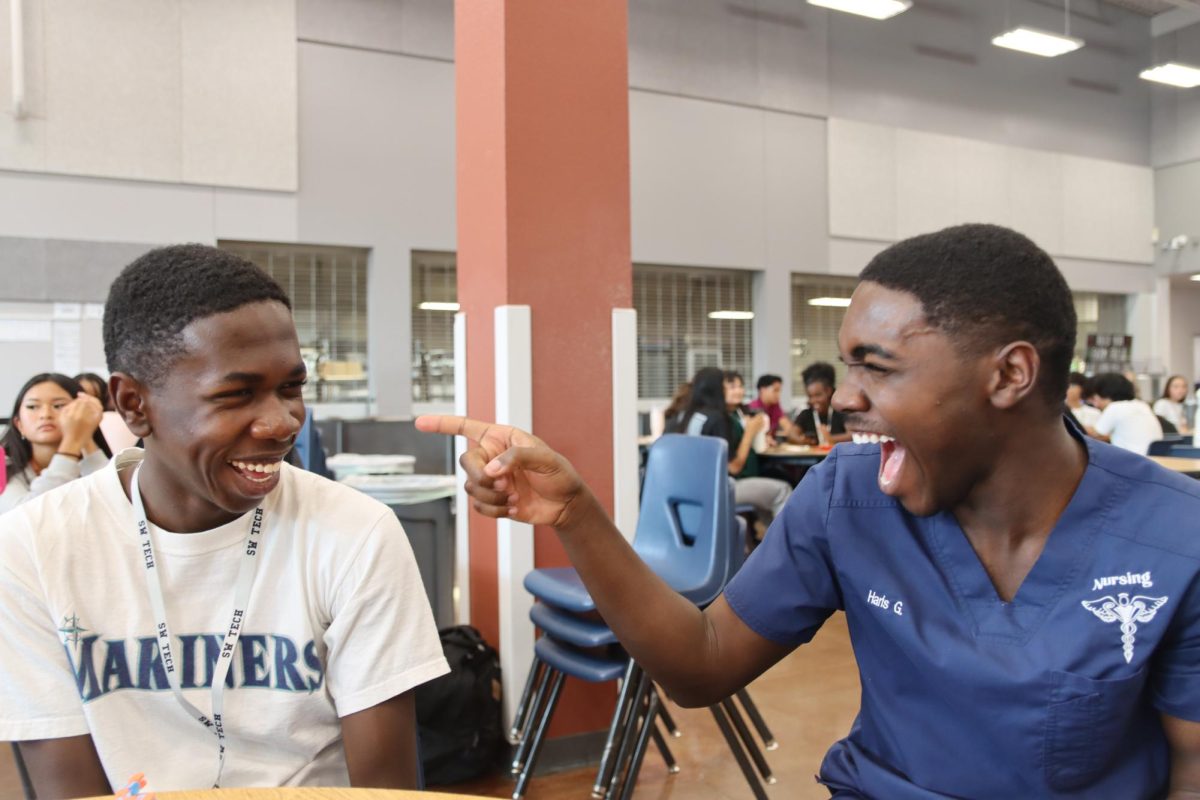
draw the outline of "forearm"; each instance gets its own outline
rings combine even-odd
[[[81,471],[81,461],[68,455],[56,454],[51,460],[50,464],[30,483],[29,495],[27,499],[31,499],[80,477]]]
[[[90,736],[85,735],[60,739],[26,741],[19,743],[19,749],[39,800],[57,800],[61,798],[93,797],[109,795],[113,792],[104,772]]]
[[[601,616],[633,658],[676,700],[685,704],[702,705],[725,697],[738,687],[734,686],[720,694],[721,676],[710,626],[703,613],[691,602],[674,591],[641,560],[589,492],[579,500],[588,504],[570,528],[558,528],[558,534],[570,559],[589,591]]]

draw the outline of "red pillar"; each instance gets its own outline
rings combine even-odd
[[[613,496],[611,311],[632,306],[628,133],[627,0],[455,0],[457,124],[458,294],[461,310],[466,314],[468,414],[489,420],[494,415],[493,309],[501,304],[531,306],[534,432],[569,458],[611,513]],[[470,523],[471,559],[470,619],[492,643],[499,641],[495,523],[472,512]],[[600,694],[569,682],[551,734],[560,735],[604,728],[611,710],[612,687]],[[566,565],[566,558],[552,530],[535,531],[535,562],[539,567]]]

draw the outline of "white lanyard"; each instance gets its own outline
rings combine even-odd
[[[256,556],[258,552],[264,512],[261,506],[254,511],[250,530],[245,541],[244,554],[239,567],[232,615],[215,668],[212,683],[212,719],[208,717],[187,700],[182,694],[179,675],[175,665],[159,576],[148,522],[138,485],[140,463],[134,472],[131,483],[131,495],[143,557],[150,601],[154,617],[159,652],[172,691],[177,701],[189,715],[216,735],[218,743],[218,766],[213,788],[219,788],[225,760],[226,740],[222,718],[225,681],[240,634],[259,560]]]
[[[822,428],[819,412],[814,407],[815,426],[819,445],[823,445],[827,444],[826,436]],[[831,427],[832,421],[832,410],[829,411],[829,424]]]

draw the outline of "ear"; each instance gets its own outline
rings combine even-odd
[[[153,434],[148,412],[149,402],[149,394],[145,385],[131,375],[121,372],[114,372],[110,378],[110,388],[111,396],[117,411],[131,432],[140,438],[144,439]]]
[[[1035,346],[1025,341],[1018,341],[1009,344],[997,351],[992,361],[992,373],[989,385],[989,397],[993,406],[1000,409],[1013,408],[1037,391],[1040,368],[1040,357]]]

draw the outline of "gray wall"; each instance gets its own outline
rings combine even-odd
[[[634,260],[658,263],[731,267],[756,270],[755,370],[790,375],[790,277],[793,272],[854,274],[884,244],[877,239],[830,235],[830,117],[965,140],[964,151],[1000,146],[1119,162],[1102,170],[1150,163],[1150,89],[1136,78],[1136,67],[1149,56],[1146,19],[1111,8],[1076,15],[1076,28],[1090,46],[1054,62],[999,50],[986,43],[1003,25],[1001,3],[978,0],[926,2],[890,22],[877,23],[819,9],[795,0],[633,0],[630,4],[630,105]],[[296,192],[272,192],[0,171],[0,236],[149,244],[227,238],[357,245],[372,248],[370,310],[371,373],[379,414],[405,416],[410,412],[410,250],[455,250],[452,0],[298,0],[296,7],[299,184]],[[1076,288],[1140,293],[1153,298],[1156,285],[1144,265],[1115,263],[1125,255],[1101,251],[1062,260]],[[1054,28],[1043,5],[1013,0],[1013,19]]]

